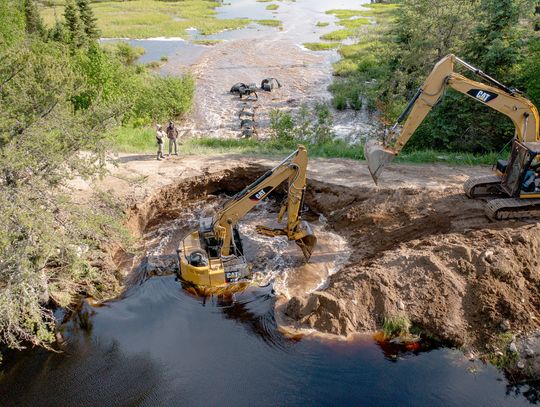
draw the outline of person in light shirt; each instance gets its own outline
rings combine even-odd
[[[158,148],[157,155],[157,160],[161,160],[164,158],[163,151],[164,137],[165,139],[166,135],[162,128],[161,124],[157,124],[156,137],[157,144]]]

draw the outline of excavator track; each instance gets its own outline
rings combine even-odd
[[[506,198],[501,199],[494,199],[488,202],[485,209],[486,215],[492,220],[501,220],[540,217],[540,199],[528,199]]]
[[[477,177],[471,178],[464,183],[464,191],[467,197],[472,198],[484,197],[501,195],[505,194],[500,190],[501,178],[495,175],[491,175],[489,176]]]

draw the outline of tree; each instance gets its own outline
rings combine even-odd
[[[24,7],[26,27],[26,32],[32,35],[37,35],[44,38],[46,34],[46,31],[42,20],[36,5],[35,0],[24,0]]]
[[[67,32],[63,23],[59,21],[56,21],[54,26],[49,30],[49,35],[48,33],[49,38],[55,41],[63,43],[68,43],[69,41],[69,37]]]
[[[25,21],[24,14],[20,8],[20,4],[18,0],[2,0],[0,3],[0,51],[17,42],[24,38],[25,28]]]
[[[481,69],[502,81],[506,80],[506,74],[512,71],[520,56],[520,47],[519,40],[520,28],[519,23],[521,6],[517,0],[482,0],[478,22],[466,47],[467,58]]]
[[[64,16],[66,27],[68,31],[68,38],[70,43],[73,47],[78,48],[84,45],[86,41],[86,37],[83,25],[80,18],[79,11],[75,4],[73,0],[67,0],[64,12]]]
[[[104,151],[107,126],[114,124],[119,113],[114,106],[100,103],[98,99],[85,111],[74,112],[70,101],[72,94],[86,85],[72,68],[71,57],[65,44],[52,41],[45,43],[35,37],[25,42],[0,51],[0,154],[0,329],[0,342],[17,349],[28,343],[46,346],[54,340],[54,320],[51,310],[44,305],[51,301],[61,306],[68,306],[78,292],[100,296],[100,288],[111,290],[118,286],[112,273],[100,272],[91,264],[109,237],[114,222],[103,205],[95,202],[91,210],[75,204],[70,197],[68,181],[76,177],[87,177],[104,172]]]
[[[80,19],[83,25],[85,33],[88,39],[95,40],[99,38],[100,32],[97,26],[97,20],[94,15],[92,8],[90,7],[89,0],[76,0],[79,11]]]

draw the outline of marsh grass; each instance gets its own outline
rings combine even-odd
[[[259,20],[255,20],[255,22],[261,25],[275,27],[280,27],[282,26],[282,22],[280,20],[274,19],[263,19]]]
[[[315,51],[325,51],[334,49],[338,48],[341,44],[338,42],[307,42],[309,43],[304,43],[303,46],[310,50]]]
[[[350,29],[339,29],[341,30],[336,30],[325,34],[320,37],[322,40],[333,41],[342,41],[354,35],[354,30]]]
[[[113,38],[136,38],[167,37],[176,37],[187,38],[186,28],[195,27],[204,35],[213,34],[225,30],[241,28],[249,24],[249,19],[215,19],[215,8],[219,6],[217,2],[202,0],[186,0],[177,2],[150,0],[135,0],[124,2],[107,1],[91,4],[98,21],[98,25],[104,37]],[[55,6],[42,8],[42,15],[48,25],[54,24],[55,20],[63,15],[63,6],[59,4]]]
[[[318,21],[316,24],[317,27],[325,27],[329,25],[331,23],[327,22],[324,22]]]
[[[279,5],[275,4],[271,4],[267,6],[266,5],[266,10],[277,10],[279,7]]]
[[[197,40],[191,41],[195,44],[208,46],[212,46],[217,44],[223,42],[223,40],[218,40],[204,39],[201,39]]]

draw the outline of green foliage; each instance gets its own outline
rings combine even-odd
[[[132,66],[136,52],[121,45],[102,48],[82,28],[77,9],[72,1],[66,6],[65,25],[58,24],[46,39],[36,35],[34,17],[23,7],[16,7],[14,2],[1,2],[0,7],[0,29],[2,44],[0,53],[0,197],[0,342],[12,348],[20,348],[29,344],[47,346],[54,340],[54,321],[50,305],[69,306],[80,296],[90,296],[99,299],[118,294],[121,280],[105,253],[107,246],[132,245],[123,226],[123,207],[108,194],[100,193],[82,204],[73,198],[72,181],[83,179],[91,180],[106,172],[106,153],[113,143],[111,136],[122,122],[142,123],[174,117],[189,110],[193,96],[194,85],[192,77],[172,78],[153,75],[140,66]]]
[[[79,11],[74,1],[75,0],[67,0],[66,5],[64,11],[64,17],[68,35],[68,39],[70,43],[73,47],[78,48],[82,47],[86,42],[86,37],[83,24],[80,18]]]
[[[272,139],[283,145],[288,145],[293,146],[299,142],[307,142],[313,144],[323,144],[328,142],[333,138],[332,129],[332,116],[328,105],[323,103],[318,103],[311,110],[303,104],[295,116],[291,115],[290,113],[275,109],[270,113],[270,122]]]
[[[112,44],[108,44],[102,47],[105,51],[115,56],[123,65],[128,66],[133,66],[137,60],[140,56],[144,55],[145,51],[144,47],[134,47],[125,42],[121,41]]]
[[[514,367],[519,358],[519,354],[510,351],[509,348],[510,343],[513,341],[514,336],[512,332],[506,332],[498,335],[494,340],[493,345],[496,351],[488,355],[489,362],[495,366],[501,369]]]
[[[35,0],[24,0],[24,4],[26,32],[32,35],[37,35],[42,38],[45,38],[46,31],[42,20],[37,7]]]
[[[0,142],[0,204],[2,208],[0,215],[0,287],[0,333],[2,342],[17,349],[27,343],[46,345],[52,340],[54,324],[51,312],[44,305],[50,300],[66,306],[78,292],[100,296],[92,281],[105,281],[110,274],[101,276],[92,264],[102,245],[117,239],[111,227],[114,223],[103,205],[97,203],[84,209],[70,198],[68,182],[76,177],[89,177],[103,172],[105,167],[104,144],[104,129],[114,125],[119,113],[113,106],[102,104],[97,97],[86,112],[74,112],[70,101],[74,91],[79,92],[85,85],[80,75],[71,68],[71,54],[65,45],[54,42],[46,43],[35,39],[24,46],[13,47],[3,51],[0,72]]]
[[[521,66],[520,84],[519,82],[520,89],[526,90],[526,94],[537,107],[540,106],[540,37],[532,39],[528,45],[528,56],[525,62]]]
[[[405,337],[410,335],[411,322],[409,318],[405,315],[395,315],[384,318],[383,325],[383,331],[385,339],[388,340],[395,338],[401,337]]]
[[[271,5],[267,5],[266,8],[268,10],[277,10],[279,7],[279,5],[275,4],[269,4]]]
[[[0,50],[19,41],[24,37],[25,29],[25,17],[19,6],[20,2],[17,0],[4,0],[0,2],[0,26]]]
[[[89,3],[89,0],[75,0],[79,11],[80,19],[83,25],[84,30],[87,38],[94,40],[98,39],[100,35],[100,31],[97,26],[97,20]]]
[[[294,122],[292,117],[290,113],[286,112],[276,109],[275,109],[270,112],[270,124],[272,131],[272,137],[276,140],[287,144],[294,140]]]
[[[126,115],[127,119],[135,120],[139,123],[161,122],[166,120],[184,115],[191,109],[195,87],[195,82],[193,77],[189,75],[181,77],[175,77],[159,76],[155,75],[144,78],[140,78],[137,82],[137,90],[131,111]]]
[[[356,110],[360,110],[362,106],[362,96],[364,93],[365,85],[361,80],[355,81],[346,80],[342,81],[335,80],[329,87],[329,90],[333,93],[334,97],[332,102],[335,108],[339,110],[343,110],[349,108]]]

